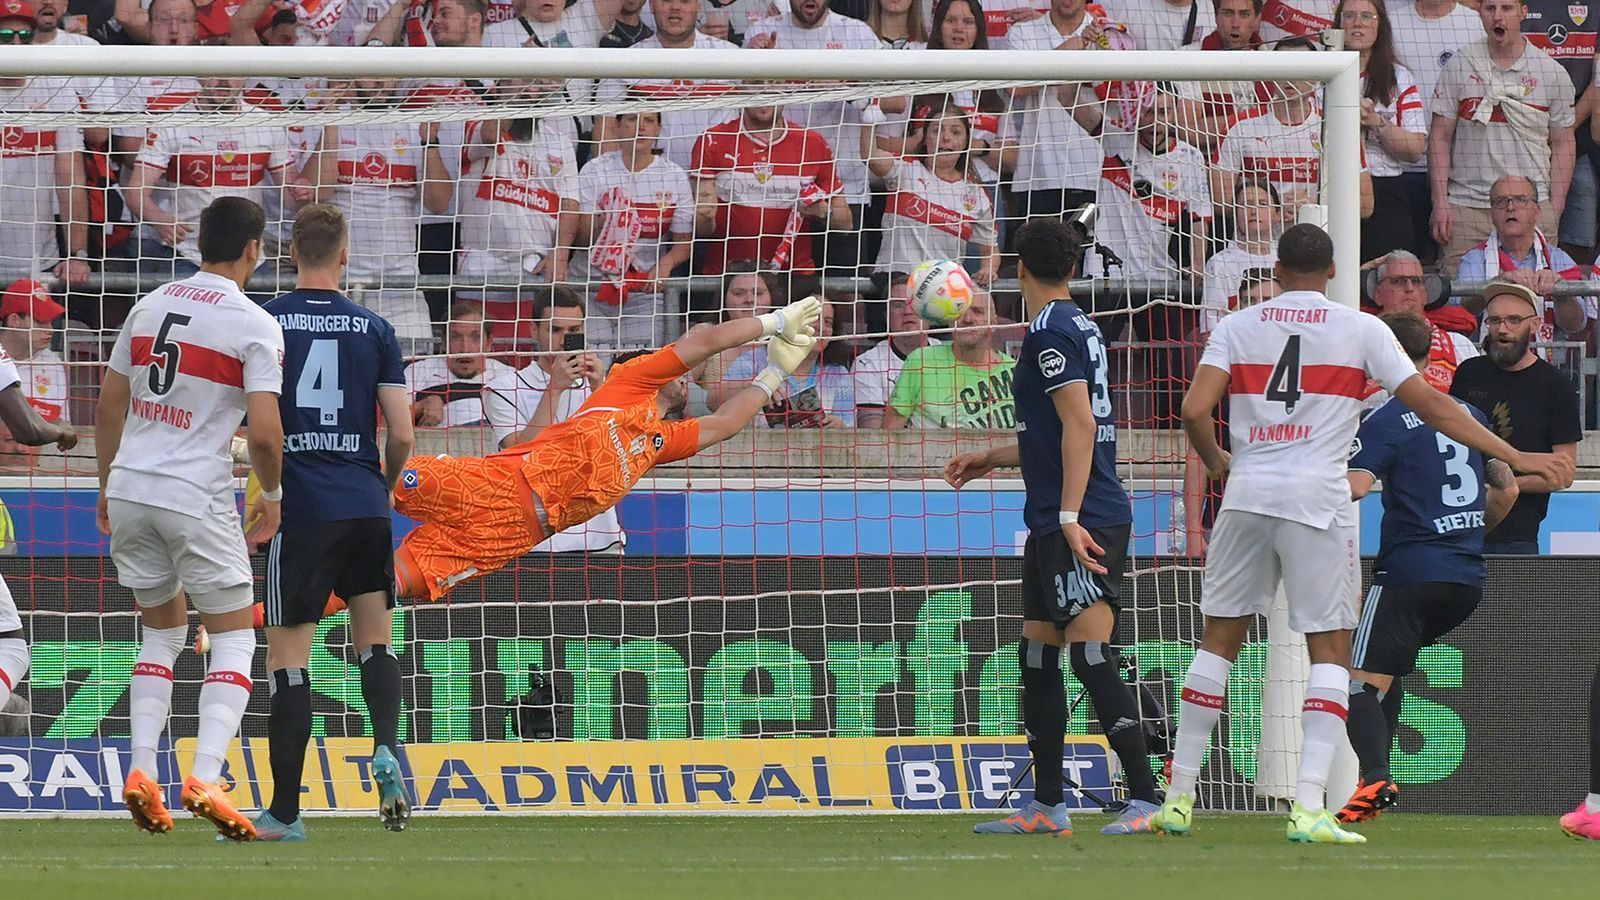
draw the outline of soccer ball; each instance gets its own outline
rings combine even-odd
[[[908,288],[913,307],[918,316],[929,323],[941,325],[952,323],[969,308],[977,288],[970,276],[959,262],[945,259],[927,261],[918,265],[910,276]]]

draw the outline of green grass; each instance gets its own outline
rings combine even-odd
[[[1600,896],[1600,844],[1565,839],[1551,817],[1442,817],[1399,813],[1365,827],[1371,842],[1361,847],[1296,846],[1283,839],[1283,819],[1275,816],[1199,816],[1193,838],[1109,839],[1096,834],[1105,817],[1083,815],[1072,838],[974,836],[974,816],[738,817],[418,817],[405,834],[387,834],[372,819],[308,819],[310,842],[300,845],[218,845],[202,822],[183,818],[171,836],[149,837],[122,820],[0,820],[0,896],[20,898],[307,900],[331,898],[598,897],[770,900],[782,897],[930,898],[1156,897],[1165,900],[1217,897],[1387,898],[1543,898]]]

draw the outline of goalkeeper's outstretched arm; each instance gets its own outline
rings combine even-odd
[[[720,443],[747,427],[811,351],[816,343],[811,327],[808,323],[793,340],[776,333],[767,344],[768,365],[755,379],[724,403],[715,413],[698,419],[699,429],[698,451]]]
[[[675,351],[686,367],[693,368],[717,354],[761,339],[777,336],[794,342],[803,334],[813,334],[821,315],[821,301],[815,297],[808,297],[780,309],[751,318],[730,320],[711,327],[686,334],[672,345]]]

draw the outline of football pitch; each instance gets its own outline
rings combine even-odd
[[[1068,895],[1129,898],[1386,897],[1511,898],[1595,897],[1600,874],[1600,843],[1574,841],[1560,834],[1553,817],[1442,817],[1398,813],[1364,827],[1371,843],[1353,847],[1292,845],[1283,838],[1284,819],[1276,816],[1199,816],[1191,838],[1101,838],[1102,816],[1081,816],[1072,837],[980,837],[969,833],[975,816],[696,817],[418,817],[404,834],[385,833],[374,819],[312,818],[306,844],[218,844],[205,824],[185,817],[167,837],[145,836],[123,820],[2,820],[0,830],[0,896],[129,900],[190,895],[230,899],[541,897],[713,898],[846,897],[890,898],[969,897],[987,900]]]

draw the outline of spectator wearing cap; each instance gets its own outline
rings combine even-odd
[[[1596,313],[1594,298],[1562,297],[1548,298],[1550,291],[1562,280],[1582,280],[1585,272],[1537,226],[1543,217],[1534,182],[1522,175],[1508,175],[1495,182],[1490,192],[1490,208],[1493,228],[1487,239],[1462,256],[1457,276],[1461,280],[1502,280],[1527,287],[1539,298],[1536,311],[1539,317],[1535,327],[1535,342],[1547,342],[1582,333]],[[1483,299],[1466,297],[1461,304],[1473,314],[1483,314]]]
[[[47,421],[70,425],[67,372],[61,356],[50,348],[54,333],[54,324],[64,316],[66,309],[55,302],[44,285],[36,281],[23,279],[13,282],[0,298],[0,347],[16,363],[25,400]]]
[[[1539,224],[1546,233],[1555,234],[1572,176],[1575,157],[1574,94],[1571,78],[1551,57],[1528,42],[1519,29],[1527,11],[1521,0],[1483,0],[1478,12],[1486,37],[1462,46],[1439,75],[1431,108],[1428,159],[1432,188],[1431,233],[1440,246],[1444,271],[1453,275],[1463,254],[1491,233],[1490,193],[1504,175],[1526,175],[1534,187],[1534,198],[1543,202]]]
[[[1420,316],[1429,321],[1431,340],[1428,364],[1422,373],[1427,381],[1437,389],[1448,392],[1461,363],[1481,355],[1479,350],[1466,335],[1441,328],[1432,318],[1427,310],[1428,298],[1427,281],[1420,259],[1409,251],[1393,250],[1380,261],[1373,277],[1372,299],[1381,314],[1407,313]],[[1380,391],[1367,401],[1374,408],[1387,400],[1387,392]]]
[[[1488,417],[1491,429],[1520,451],[1556,453],[1576,462],[1576,446],[1582,437],[1578,398],[1569,376],[1535,354],[1531,347],[1539,315],[1540,297],[1522,284],[1500,281],[1486,287],[1484,355],[1464,362],[1458,369],[1449,393],[1479,408]],[[1509,514],[1485,537],[1484,553],[1535,554],[1539,553],[1539,527],[1547,512],[1550,493],[1570,487],[1573,478],[1569,473],[1561,482],[1552,482],[1539,475],[1518,475],[1520,495]]]

